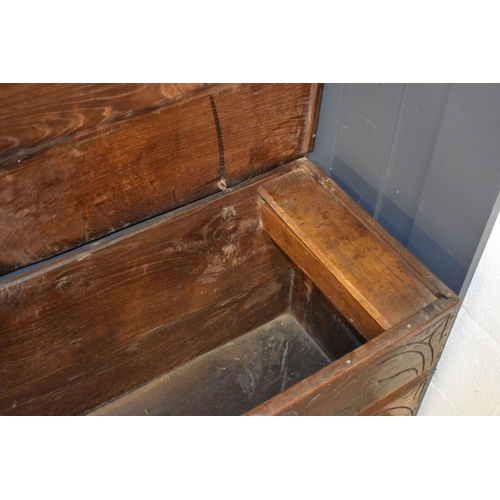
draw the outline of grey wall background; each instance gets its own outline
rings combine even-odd
[[[489,223],[500,189],[500,84],[325,84],[315,147],[309,158],[319,166],[455,292],[462,295],[468,283],[468,272],[486,242],[483,233],[492,229]]]

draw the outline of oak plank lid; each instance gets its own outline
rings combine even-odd
[[[77,247],[128,226],[215,193],[305,155],[311,150],[321,89],[318,84],[227,84],[73,85],[0,85],[0,275]]]

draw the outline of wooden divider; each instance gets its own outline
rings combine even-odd
[[[327,190],[303,169],[298,169],[266,184],[259,189],[261,214],[263,226],[270,236],[291,259],[318,287],[368,341],[438,299],[427,286],[421,281],[395,252],[391,251],[364,220],[346,209],[334,193]]]
[[[309,161],[304,161],[300,167],[262,185],[258,192],[263,228],[301,271],[296,273],[292,288],[292,310],[300,322],[311,330],[317,342],[335,361],[328,366],[250,411],[246,415],[337,415],[406,414],[415,412],[422,393],[421,389],[441,354],[458,308],[459,299],[397,242],[375,221],[359,207],[330,179]],[[359,331],[368,341],[364,343],[356,336]]]

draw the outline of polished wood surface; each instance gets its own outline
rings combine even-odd
[[[259,193],[262,198],[261,211],[263,226],[280,248],[311,278],[330,301],[343,311],[347,318],[367,339],[371,339],[433,302],[437,298],[398,256],[394,254],[360,217],[353,213],[331,192],[326,189],[303,169],[298,169],[261,187]]]
[[[307,84],[221,84],[199,89],[188,98],[182,98],[185,88],[170,88],[173,101],[137,117],[136,110],[145,103],[128,88],[119,93],[120,87],[109,87],[110,99],[95,100],[94,94],[106,96],[106,87],[97,89],[73,87],[63,94],[61,108],[55,106],[55,90],[43,88],[36,100],[32,88],[26,98],[33,100],[33,126],[28,125],[29,109],[17,119],[21,128],[12,130],[13,139],[4,139],[4,151],[11,150],[19,139],[19,152],[33,145],[29,156],[0,168],[0,274],[34,263],[100,238],[117,230],[225,189],[307,153],[312,141],[313,123],[317,116],[318,86]],[[46,139],[52,146],[35,151],[41,139],[33,131],[50,128]],[[110,116],[121,117],[121,121],[101,125],[105,102]],[[161,88],[144,88],[147,102],[154,101]],[[80,123],[86,134],[69,134]],[[72,114],[67,131],[63,122],[66,112]],[[122,108],[131,111],[130,117],[120,114]],[[0,88],[8,95],[12,87]]]

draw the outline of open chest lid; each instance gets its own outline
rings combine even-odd
[[[130,225],[229,188],[310,152],[313,146],[322,86],[318,84],[92,84],[32,85],[0,85],[0,275],[5,274],[93,241]]]

